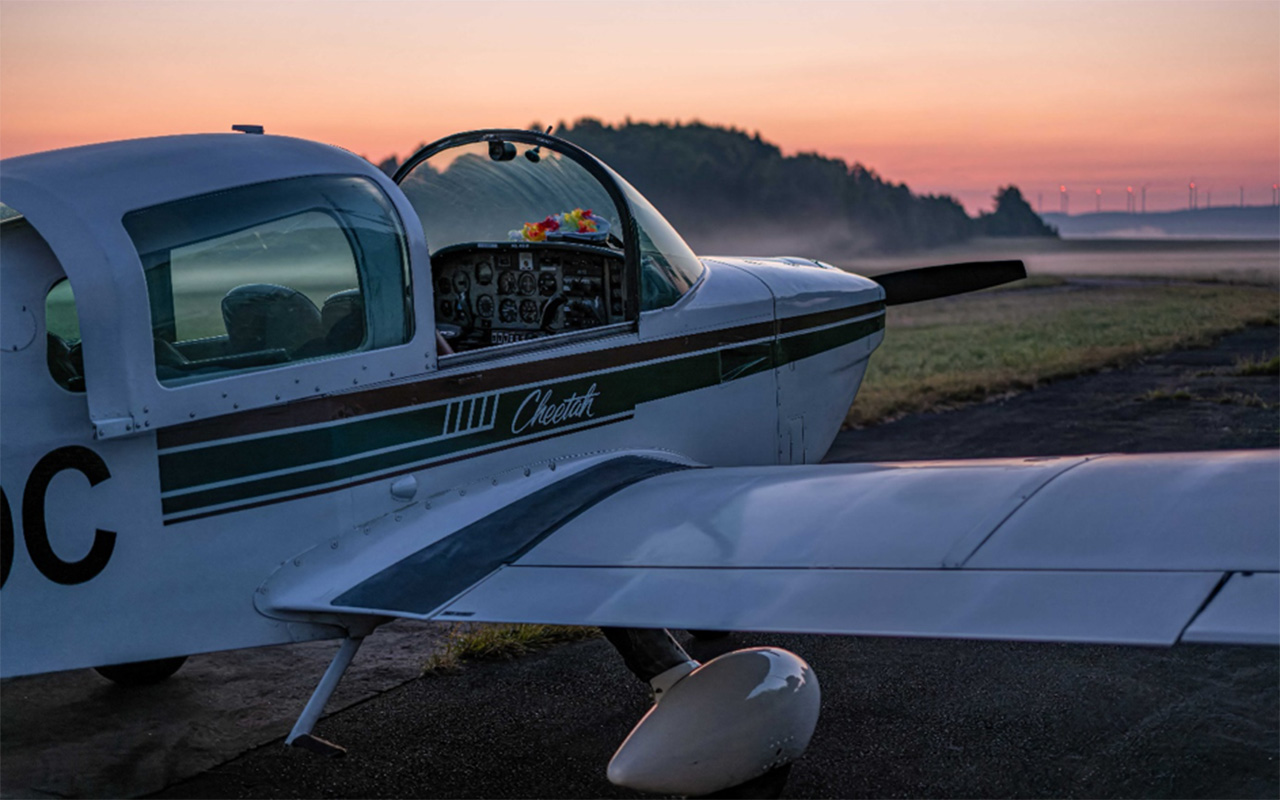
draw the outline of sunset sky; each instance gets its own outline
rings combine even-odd
[[[608,122],[698,120],[756,131],[788,152],[813,151],[862,163],[918,192],[952,193],[972,212],[988,207],[996,186],[1012,183],[1047,211],[1058,210],[1060,183],[1071,191],[1071,212],[1093,211],[1099,187],[1104,210],[1124,210],[1126,186],[1147,186],[1148,210],[1185,207],[1191,177],[1216,205],[1235,205],[1243,185],[1246,204],[1267,204],[1280,173],[1280,2],[776,2],[487,3],[468,2],[25,2],[0,0],[0,156],[108,140],[182,132],[227,131],[232,123],[259,123],[271,132],[332,142],[376,160],[459,130],[596,117]]]

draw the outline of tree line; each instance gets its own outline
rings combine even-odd
[[[834,258],[852,252],[897,252],[959,243],[976,236],[1057,236],[1056,230],[1044,223],[1013,185],[997,190],[995,210],[972,219],[955,199],[947,195],[916,195],[904,184],[887,181],[869,167],[809,152],[785,157],[779,147],[745,131],[700,123],[628,122],[614,126],[589,117],[559,124],[553,133],[586,149],[607,163],[645,195],[700,253],[775,245],[779,252]],[[394,170],[394,158],[380,165]]]

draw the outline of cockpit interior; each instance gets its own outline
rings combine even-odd
[[[455,352],[459,352],[625,322],[627,303],[623,253],[605,246],[563,242],[519,243],[503,242],[453,245],[435,252],[432,258],[436,327]]]
[[[641,310],[670,305],[691,287],[703,270],[696,257],[643,198],[607,168],[567,142],[526,130],[464,134],[428,146],[406,161],[394,177],[420,218],[431,255],[433,308],[442,353],[461,353],[570,333],[634,325]]]

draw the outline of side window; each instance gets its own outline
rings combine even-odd
[[[56,283],[46,296],[45,313],[47,348],[47,363],[51,375],[59,386],[73,392],[85,392],[85,384],[80,332],[74,294],[68,280],[64,278]]]
[[[641,263],[640,276],[640,306],[642,311],[657,309],[674,304],[698,282],[705,268],[687,244],[654,206],[626,181],[613,173],[629,202],[639,234],[639,246]]]
[[[639,231],[641,266],[640,276],[641,282],[641,309],[645,311],[673,305],[692,284],[679,282],[681,277],[673,268],[667,257],[642,227],[637,214],[637,227]]]
[[[412,336],[412,313],[405,239],[399,221],[379,186],[365,178],[325,176],[276,181],[193,198],[131,212],[123,220],[143,262],[148,290],[158,380],[165,385],[178,385],[289,363],[403,344]]]
[[[50,376],[63,389],[77,393],[85,393],[85,382],[80,329],[72,286],[66,278],[60,278],[47,292],[45,300],[46,361]],[[21,243],[40,239],[23,215],[4,203],[0,203],[0,241],[4,241],[4,259],[10,256],[9,246],[22,247]]]

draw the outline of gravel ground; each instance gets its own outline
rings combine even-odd
[[[791,774],[788,797],[1279,797],[1280,793],[1280,662],[1275,648],[1184,646],[1170,649],[805,636],[736,635],[725,641],[689,645],[700,659],[741,646],[772,644],[794,650],[813,665],[823,684],[823,715],[808,753]],[[457,674],[414,680],[384,691],[372,682],[345,700],[349,707],[322,720],[316,733],[353,748],[345,759],[329,761],[279,745],[332,646],[318,645],[304,668],[292,663],[262,686],[239,684],[214,695],[198,672],[183,671],[164,688],[164,701],[137,700],[82,673],[24,679],[3,686],[3,770],[5,795],[137,796],[169,784],[155,797],[634,797],[606,782],[603,766],[647,705],[647,694],[604,640],[569,644],[511,662],[469,665]],[[917,415],[839,437],[829,460],[866,460],[1185,450],[1280,446],[1280,385],[1275,376],[1234,377],[1236,359],[1276,354],[1277,328],[1247,329],[1212,348],[1161,355],[1134,367],[1059,382],[1012,398],[949,412]],[[207,739],[213,766],[177,763],[186,741]],[[220,675],[230,676],[247,654],[218,654]],[[378,633],[355,662],[376,670]],[[262,719],[239,735],[233,722],[245,716]],[[234,759],[232,751],[263,744]]]

